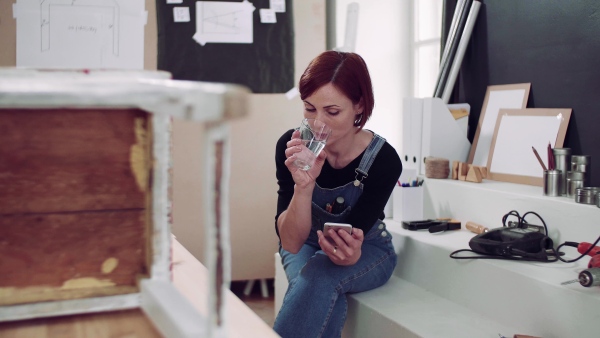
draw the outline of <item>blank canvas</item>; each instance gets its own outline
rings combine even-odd
[[[564,138],[570,117],[571,109],[548,109],[538,108],[536,109],[501,109],[498,115],[488,162],[489,178],[495,180],[534,185],[542,185],[543,169],[533,152],[532,148],[534,146],[547,166],[547,148],[549,143],[553,149],[563,147]]]
[[[522,109],[526,107],[531,84],[529,83],[522,84],[500,85],[488,86],[481,112],[477,128],[467,162],[477,166],[487,166],[488,159],[496,122],[500,109]]]

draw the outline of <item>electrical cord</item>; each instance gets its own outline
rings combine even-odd
[[[575,262],[589,254],[594,248],[599,241],[600,243],[600,235],[593,244],[582,254],[578,257],[574,259],[570,260],[566,260],[559,257],[559,258],[562,262],[569,263]],[[560,249],[564,246],[568,246],[577,248],[580,243],[566,241],[558,246],[556,250],[556,251],[560,253]]]
[[[518,219],[518,223],[517,227],[520,228],[527,228],[527,224],[529,224],[525,219],[526,215],[532,214],[536,216],[542,222],[546,236],[548,236],[548,230],[547,226],[545,222],[541,216],[535,212],[531,211],[527,212],[521,216],[520,215],[516,210],[511,210],[511,211],[504,215],[502,219],[503,226],[506,227],[510,227],[510,226],[506,224],[506,222],[509,216],[513,216],[517,218]]]
[[[502,256],[478,252],[468,249],[460,249],[455,251],[450,254],[450,257],[456,259],[491,259],[514,260],[525,261],[548,262],[555,262],[559,260],[566,263],[570,263],[575,262],[588,255],[596,246],[600,241],[600,235],[596,240],[586,251],[576,258],[568,260],[561,258],[565,254],[560,251],[562,247],[567,246],[577,248],[580,243],[570,241],[566,241],[558,246],[556,249],[553,248],[545,250],[546,255],[542,254],[533,254],[512,248],[510,248],[510,254],[518,257]],[[521,216],[516,210],[511,210],[502,217],[502,221],[503,227],[515,227],[506,223],[510,216],[516,217],[518,221],[516,227],[518,228],[526,229],[529,223],[524,219],[528,215],[535,215],[542,223],[546,236],[548,236],[548,228],[545,222],[541,216],[535,212],[529,211]],[[479,256],[457,256],[455,255],[461,252],[471,252],[481,255]],[[548,253],[549,253],[556,258],[548,259]],[[528,258],[536,255],[540,258]],[[546,260],[542,260],[542,255],[545,256]]]

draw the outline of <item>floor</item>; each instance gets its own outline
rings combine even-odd
[[[244,290],[248,281],[235,281],[231,283],[231,291],[239,298],[270,326],[272,327],[274,322],[274,279],[268,279],[267,282],[268,294],[268,298],[263,298],[261,292],[260,282],[256,281],[249,295],[245,296]]]

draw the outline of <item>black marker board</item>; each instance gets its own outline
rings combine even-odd
[[[460,71],[450,103],[465,102],[471,104],[471,114],[469,118],[469,140],[473,140],[487,86],[520,83],[531,83],[531,90],[527,108],[573,108],[563,147],[572,148],[572,155],[592,155],[592,186],[600,186],[600,1],[596,0],[484,0],[482,4]],[[447,35],[457,0],[445,0],[443,37]]]
[[[186,0],[179,4],[167,4],[165,0],[156,0],[158,31],[158,69],[172,73],[173,79],[231,83],[245,85],[255,93],[284,93],[294,87],[294,56],[293,5],[291,0],[286,0],[286,13],[276,13],[277,23],[269,24],[260,22],[259,9],[271,7],[269,0],[250,0],[255,8],[253,15],[253,44],[225,43],[208,43],[202,46],[192,38],[196,31],[196,1]],[[176,7],[189,7],[191,20],[187,22],[174,22],[172,9]],[[243,0],[219,0],[223,2],[240,2]]]

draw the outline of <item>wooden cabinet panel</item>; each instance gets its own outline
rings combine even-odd
[[[138,292],[137,279],[148,273],[151,185],[151,141],[148,113],[134,109],[5,109],[0,111],[0,305],[100,296]]]
[[[28,213],[145,208],[145,195],[149,188],[149,143],[147,132],[148,114],[138,110],[80,110],[68,109],[22,110],[0,110],[0,214]]]

